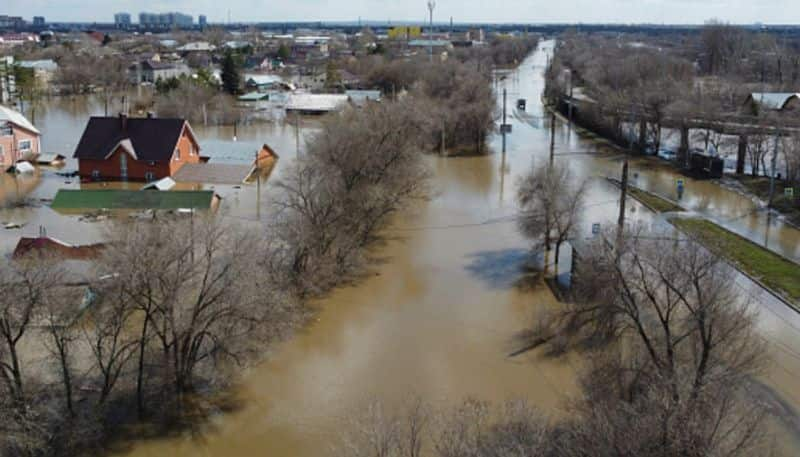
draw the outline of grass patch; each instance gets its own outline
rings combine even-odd
[[[795,197],[788,197],[784,195],[784,188],[791,185],[783,180],[775,180],[775,194],[773,202],[773,208],[785,215],[787,219],[795,224],[800,225],[800,185],[793,185]],[[732,177],[743,186],[746,191],[754,195],[764,201],[768,201],[769,197],[770,178],[761,176],[757,177],[744,175]]]
[[[670,212],[680,212],[685,210],[682,207],[664,198],[652,193],[636,188],[628,186],[628,193],[634,198],[639,201],[652,210],[659,213]]]
[[[758,279],[768,287],[780,293],[796,303],[800,302],[800,265],[772,252],[765,248],[756,244],[705,219],[687,218],[674,218],[670,221],[680,229],[704,243],[708,248],[739,266],[745,272]]]

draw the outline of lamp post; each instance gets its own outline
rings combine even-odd
[[[431,63],[433,60],[433,40],[432,36],[433,26],[433,12],[436,6],[435,0],[428,0],[427,5],[429,12],[429,19],[430,19],[428,36],[429,40],[429,59]]]

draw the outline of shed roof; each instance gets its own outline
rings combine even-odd
[[[216,194],[212,191],[175,191],[155,192],[124,190],[82,190],[60,189],[56,195],[51,205],[53,209],[59,210],[116,209],[130,209],[135,210],[154,209],[159,210],[192,209],[206,210],[211,209]]]
[[[299,93],[292,94],[287,104],[286,109],[292,111],[310,111],[323,112],[334,111],[338,109],[348,101],[349,97],[343,94],[320,94]]]
[[[767,93],[755,92],[750,95],[750,100],[765,109],[774,110],[780,110],[784,109],[788,102],[793,99],[800,98],[800,93]]]
[[[22,237],[19,241],[13,252],[12,257],[16,259],[24,257],[33,252],[54,256],[65,259],[85,259],[97,257],[105,246],[101,243],[89,245],[79,246],[71,245],[55,238],[44,236],[38,237]]]
[[[177,184],[171,177],[165,177],[161,179],[147,184],[140,189],[143,190],[150,190],[167,191],[173,188]]]
[[[58,70],[58,64],[54,60],[50,59],[44,59],[40,60],[25,60],[17,62],[20,66],[24,68],[40,70],[47,71],[54,71]]]

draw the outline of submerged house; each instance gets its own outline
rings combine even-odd
[[[143,118],[130,118],[126,115],[122,114],[117,117],[91,117],[76,148],[74,156],[78,161],[79,174],[83,179],[106,180],[125,180],[152,181],[174,175],[183,165],[201,162],[200,147],[188,121],[175,118],[158,118],[150,116]]]
[[[0,105],[0,166],[5,169],[13,165],[20,160],[26,160],[37,156],[40,152],[41,148],[40,139],[41,135],[31,122],[20,113],[7,107]]]

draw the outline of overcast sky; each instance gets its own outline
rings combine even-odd
[[[800,0],[518,0],[437,0],[435,20],[446,22],[452,15],[455,22],[555,22],[678,23],[682,24],[701,23],[712,17],[734,23],[765,23],[800,24]],[[227,20],[229,8],[231,19],[236,22],[281,21],[354,21],[360,18],[374,20],[421,20],[427,16],[426,0],[281,0],[4,0],[0,0],[0,14],[19,15],[29,20],[35,15],[41,15],[50,21],[91,21],[112,22],[114,12],[130,12],[136,22],[140,11],[164,12],[179,11],[193,15],[196,19],[199,14],[206,14],[211,22],[223,22]]]

